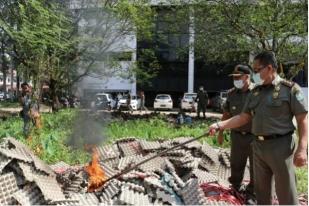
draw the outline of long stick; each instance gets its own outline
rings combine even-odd
[[[115,178],[117,178],[124,174],[129,172],[135,169],[141,165],[155,158],[163,155],[170,151],[175,149],[179,147],[184,145],[202,138],[208,135],[208,133],[206,133],[202,135],[184,142],[180,144],[178,144],[170,148],[166,149],[161,152],[157,153],[157,154],[142,161],[133,166],[126,169],[117,174],[110,177],[104,181],[104,184],[109,181]]]

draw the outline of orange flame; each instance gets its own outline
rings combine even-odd
[[[101,167],[99,163],[99,157],[98,153],[94,148],[92,156],[92,160],[90,164],[89,165],[85,167],[86,172],[88,173],[89,177],[88,191],[91,192],[100,187],[103,185],[106,179],[105,173],[103,169]]]

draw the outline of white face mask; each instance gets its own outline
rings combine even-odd
[[[234,80],[234,82],[233,82],[235,87],[238,89],[242,89],[244,85],[244,84],[242,80]]]
[[[258,85],[263,85],[263,84],[265,80],[261,79],[260,74],[261,73],[254,73],[252,77],[255,84]]]

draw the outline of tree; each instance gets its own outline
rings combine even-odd
[[[72,81],[77,82],[86,76],[101,78],[107,78],[111,76],[119,76],[125,79],[130,79],[137,75],[144,80],[151,76],[141,68],[139,63],[131,63],[129,70],[124,69],[120,61],[131,59],[133,49],[128,45],[120,43],[130,38],[133,42],[137,34],[142,38],[146,39],[151,38],[153,11],[151,7],[142,0],[131,1],[125,0],[111,1],[107,0],[101,1],[92,1],[91,5],[88,0],[79,0],[76,10],[71,10],[71,15],[75,22],[74,24],[78,27],[77,35],[79,39],[79,51],[71,66],[77,66],[82,68]]]
[[[0,27],[0,36],[1,60],[1,69],[3,76],[3,81],[4,83],[2,88],[4,91],[4,97],[6,100],[7,96],[7,88],[6,84],[7,80],[7,74],[9,67],[11,56],[12,42],[11,42],[9,37],[5,31]],[[4,10],[4,6],[10,2],[1,2],[0,5],[0,10],[5,12],[1,12],[1,17],[7,21],[9,23],[7,24],[12,24],[12,20],[9,18],[10,10]]]
[[[44,81],[50,82],[51,95],[55,104],[57,104],[57,96],[65,90],[70,90],[71,86],[85,76],[95,73],[102,76],[115,75],[120,75],[116,64],[119,53],[115,55],[112,49],[118,41],[119,42],[124,35],[131,34],[138,31],[146,36],[149,29],[145,29],[150,25],[148,19],[151,15],[151,8],[140,3],[142,1],[137,1],[133,4],[126,0],[114,1],[87,1],[81,0],[77,10],[67,8],[72,5],[61,4],[57,1],[47,1],[33,0],[25,1],[11,0],[1,4],[0,17],[0,28],[11,40],[13,45],[12,49],[19,63],[19,71],[26,80],[32,80],[35,90],[39,91]],[[88,9],[95,10],[95,15],[91,17],[98,20],[96,26],[91,26],[87,20]],[[108,66],[103,69],[98,67],[99,60]],[[101,6],[95,9],[98,4]],[[85,25],[80,27],[81,23]]]
[[[9,60],[9,56],[6,52],[6,45],[8,42],[7,38],[4,34],[2,35],[1,36],[1,68],[3,69],[1,69],[3,76],[2,75],[3,81],[3,85],[1,89],[3,89],[4,93],[4,99],[8,98],[7,97],[7,76]]]
[[[171,0],[168,7],[174,10],[166,17],[168,21],[178,22],[171,24],[171,30],[177,30],[180,25],[190,18],[190,14],[194,17],[195,35],[195,55],[197,59],[202,59],[207,62],[223,62],[236,61],[248,63],[249,53],[256,53],[262,50],[271,50],[276,54],[279,62],[284,63],[292,60],[299,63],[301,67],[307,57],[307,2],[303,0],[296,1],[290,0],[261,0],[257,1],[239,0],[211,0],[205,1],[195,0],[189,1]]]
[[[306,13],[307,1],[275,0],[247,1],[231,1],[215,0],[215,5],[210,8],[210,16],[216,19],[220,29],[216,28],[214,30],[227,36],[223,38],[224,42],[232,42],[236,43],[232,50],[239,49],[244,51],[257,52],[264,50],[269,50],[274,52],[277,56],[279,62],[292,61],[304,62],[304,57],[306,57],[307,49],[307,17]],[[205,25],[203,30],[203,26],[197,27],[202,29],[197,33],[203,33],[208,31],[209,29],[205,23],[208,15],[199,15],[203,10],[199,11],[197,7],[196,14],[200,23],[197,25]],[[231,48],[225,47],[223,51],[231,52]],[[211,33],[212,28],[210,28]]]

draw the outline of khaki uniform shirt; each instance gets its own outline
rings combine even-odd
[[[294,130],[295,128],[292,121],[294,115],[303,113],[307,113],[307,102],[306,98],[300,88],[298,84],[283,79],[282,80],[278,74],[275,79],[271,85],[267,85],[257,86],[253,89],[249,96],[243,111],[252,115],[252,133],[256,135],[268,135],[279,134],[283,135]]]
[[[235,116],[239,114],[243,111],[243,108],[249,95],[251,90],[253,89],[254,85],[251,83],[247,91],[245,92],[239,89],[233,88],[228,91],[228,96],[226,101],[224,105],[223,106],[224,112],[228,112],[231,116]],[[233,129],[233,130],[243,132],[251,132],[251,121],[245,125],[238,128]]]

